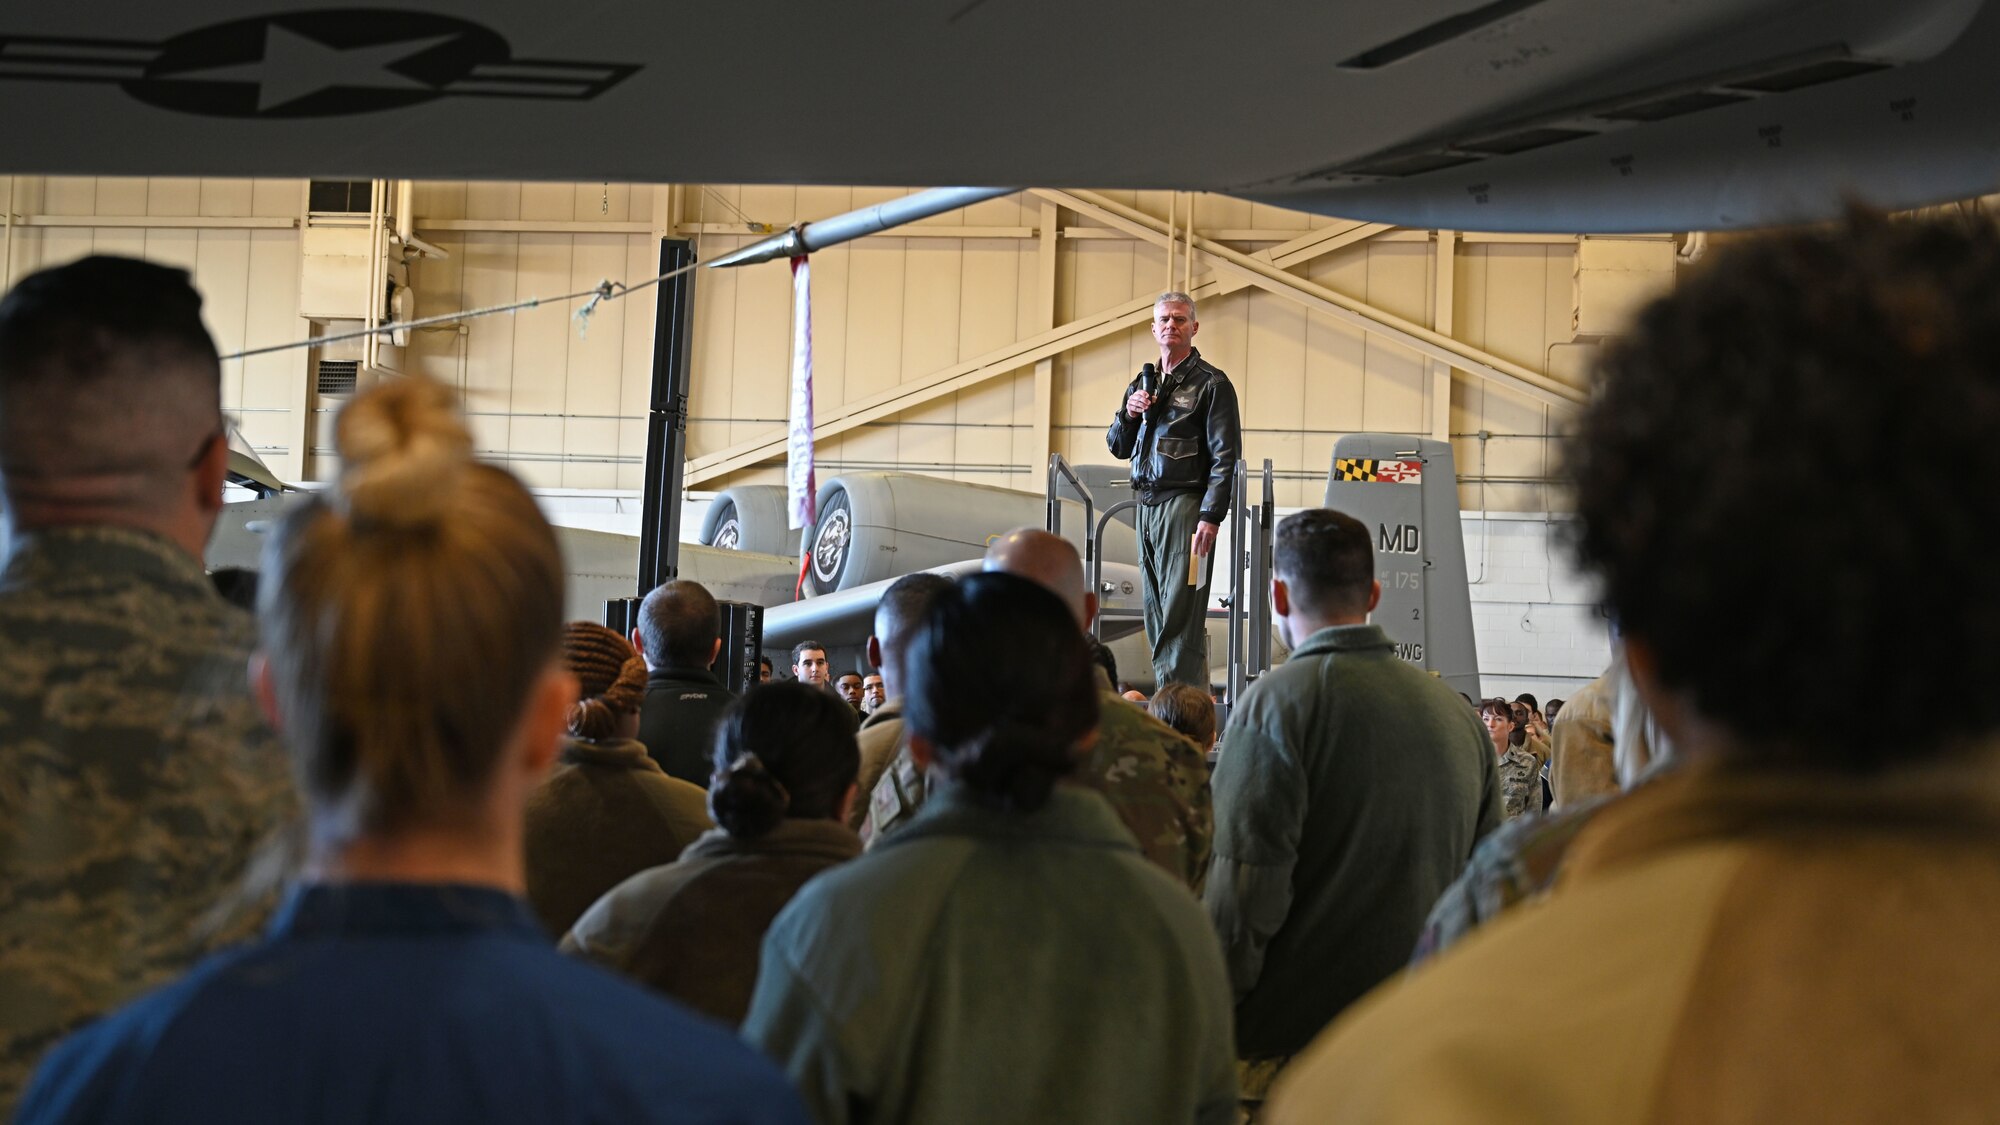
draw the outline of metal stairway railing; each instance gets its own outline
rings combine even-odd
[[[1226,617],[1227,665],[1224,712],[1235,705],[1248,685],[1269,669],[1272,628],[1270,596],[1275,509],[1273,464],[1268,459],[1263,462],[1261,502],[1253,508],[1248,500],[1248,462],[1238,461],[1229,520],[1228,561],[1216,551],[1209,566],[1228,565],[1228,592],[1222,599],[1223,611],[1207,610],[1208,618]],[[1101,600],[1113,591],[1103,579],[1103,537],[1112,520],[1141,503],[1136,499],[1121,501],[1099,512],[1090,489],[1060,453],[1050,457],[1047,492],[1047,530],[1061,535],[1065,484],[1084,506],[1085,530],[1083,557],[1090,584]],[[1104,618],[1142,618],[1142,611],[1102,607],[1091,625],[1092,635],[1101,639]],[[1211,571],[1211,587],[1217,576]]]

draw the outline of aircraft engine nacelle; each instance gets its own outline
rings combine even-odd
[[[790,529],[786,505],[786,488],[775,485],[742,485],[722,490],[708,506],[699,535],[700,544],[723,549],[797,557],[798,535]]]
[[[818,493],[818,515],[813,531],[807,586],[812,595],[829,593],[982,556],[991,540],[1019,526],[1045,526],[1046,502],[1042,495],[915,474],[886,472],[848,474],[822,483]],[[1107,531],[1106,561],[1136,563],[1136,544],[1130,532],[1114,523]],[[1063,533],[1075,543],[1083,540],[1082,504],[1065,502]]]

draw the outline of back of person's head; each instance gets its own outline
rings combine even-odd
[[[983,571],[1007,573],[1033,581],[1056,596],[1071,609],[1080,626],[1087,627],[1094,612],[1095,602],[1091,596],[1081,557],[1075,545],[1062,537],[1038,527],[1022,527],[999,536],[989,545],[983,560]]]
[[[622,720],[636,713],[643,701],[647,676],[645,664],[626,639],[602,624],[588,621],[575,621],[565,624],[562,637],[562,653],[565,666],[578,680],[580,697],[569,713],[568,730],[575,737],[596,741],[614,737]]]
[[[1034,581],[1002,573],[970,575],[939,595],[911,642],[905,716],[911,732],[933,746],[934,764],[978,800],[1009,811],[1031,811],[1045,804],[1056,781],[1076,769],[1078,743],[1098,722],[1098,695],[1090,652],[1071,609]]]
[[[1087,638],[1094,664],[1104,671],[1106,680],[1117,686],[1121,692],[1130,688],[1118,679],[1118,668],[1115,655],[1109,646],[1094,637]]]
[[[2000,517],[2000,231],[1987,221],[1898,221],[1858,214],[1839,225],[1767,235],[1722,247],[1643,312],[1602,354],[1601,386],[1581,415],[1564,464],[1579,512],[1576,548],[1635,655],[1643,646],[1656,684],[1720,729],[1744,757],[1864,771],[1937,756],[2000,729],[2000,600],[1981,545]],[[1899,719],[1892,737],[1857,736],[1851,701],[1868,698]],[[1943,604],[1918,604],[1914,576]],[[1917,658],[1883,659],[1886,643]]]
[[[1158,690],[1148,703],[1148,710],[1153,716],[1192,740],[1203,749],[1209,748],[1216,738],[1217,716],[1215,704],[1209,692],[1195,686],[1181,683],[1169,683]]]
[[[1352,616],[1367,613],[1376,569],[1374,551],[1366,526],[1350,515],[1329,509],[1309,509],[1287,516],[1276,528],[1273,565],[1275,576],[1285,581],[1292,605],[1309,614],[1324,618]]]
[[[721,613],[717,601],[705,587],[690,580],[673,580],[658,586],[645,597],[640,606],[638,629],[648,659],[656,666],[665,668],[702,669],[709,667],[721,629]]]
[[[381,384],[356,397],[337,418],[335,440],[343,464],[338,484],[289,511],[265,547],[259,603],[263,647],[282,723],[322,840],[458,819],[486,794],[503,753],[545,677],[562,674],[556,663],[563,619],[563,566],[555,536],[525,487],[501,469],[473,461],[471,439],[450,391],[429,379],[404,379]]]
[[[873,628],[885,655],[892,658],[905,650],[910,630],[923,619],[936,595],[954,585],[950,578],[930,572],[916,572],[899,577],[883,593],[874,614]]]
[[[140,512],[178,503],[193,468],[223,435],[218,354],[200,317],[201,299],[185,271],[131,259],[97,256],[36,272],[20,281],[0,302],[0,476],[12,507],[36,521],[59,518],[61,508],[82,507],[99,513]]]
[[[713,755],[715,771],[709,790],[709,807],[715,821],[733,836],[748,839],[766,835],[785,819],[834,819],[842,815],[841,803],[858,776],[859,756],[850,709],[840,698],[806,684],[785,682],[755,686],[728,707],[718,725]]]

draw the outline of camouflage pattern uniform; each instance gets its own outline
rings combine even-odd
[[[899,696],[887,700],[862,722],[857,738],[860,764],[856,783],[861,799],[854,801],[847,820],[848,827],[858,833],[863,829],[872,805],[872,796],[883,778],[900,757],[907,762],[905,724],[903,720],[903,699]]]
[[[1200,895],[1205,881],[1214,835],[1213,809],[1208,766],[1201,750],[1191,741],[1117,694],[1100,669],[1100,716],[1095,743],[1073,778],[1103,793],[1148,858]],[[910,822],[929,795],[927,783],[904,747],[874,790],[860,835],[870,846]]]
[[[1423,962],[1511,908],[1550,889],[1573,840],[1612,798],[1599,797],[1545,816],[1526,816],[1511,820],[1479,843],[1465,870],[1438,900],[1421,931],[1412,964]]]
[[[38,1057],[66,1033],[145,990],[171,980],[212,947],[252,934],[270,900],[240,893],[247,864],[278,829],[296,821],[296,801],[286,761],[248,691],[246,663],[254,641],[253,620],[214,593],[198,561],[162,538],[139,531],[99,527],[44,530],[16,538],[0,581],[0,1119],[9,1118]]]
[[[1544,794],[1542,786],[1542,770],[1548,759],[1546,744],[1531,736],[1521,745],[1511,747],[1497,758],[1504,817],[1510,821],[1525,814],[1540,814],[1544,808]]]

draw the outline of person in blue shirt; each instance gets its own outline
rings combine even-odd
[[[292,509],[266,548],[260,604],[261,652],[251,671],[259,698],[290,746],[308,812],[305,872],[262,942],[203,962],[187,976],[70,1037],[48,1055],[18,1112],[22,1125],[57,1122],[352,1123],[767,1122],[804,1125],[804,1108],[777,1068],[723,1030],[550,947],[523,900],[523,802],[555,758],[578,687],[559,659],[563,566],[554,534],[516,478],[473,460],[469,435],[449,391],[429,380],[388,382],[354,400],[336,424],[343,471],[337,487]]]

